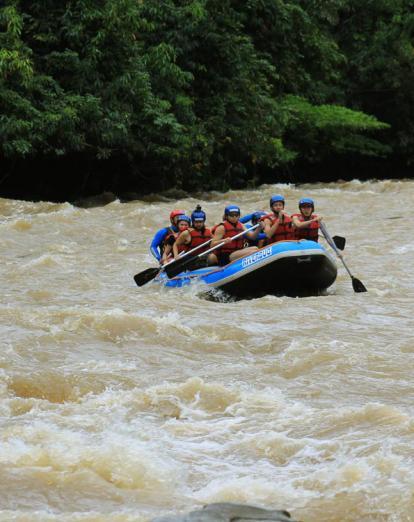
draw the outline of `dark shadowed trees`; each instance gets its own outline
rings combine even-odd
[[[73,0],[63,3],[48,1],[8,0],[0,10],[0,161],[9,181],[35,163],[52,183],[73,187],[73,194],[107,189],[138,192],[175,187],[193,190],[246,185],[250,180],[260,181],[263,171],[279,180],[287,168],[294,169],[296,164],[322,164],[328,158],[398,156],[409,163],[413,158],[412,115],[414,105],[412,36],[413,26],[412,1],[308,0],[104,0]]]

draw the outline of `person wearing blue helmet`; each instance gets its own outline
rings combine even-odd
[[[197,248],[196,254],[200,254],[210,248],[208,243],[212,237],[212,233],[210,229],[205,226],[206,217],[206,213],[202,210],[200,205],[198,205],[191,215],[191,227],[185,230],[179,234],[173,246],[174,258],[177,260],[181,252],[185,252]],[[214,264],[215,259],[211,254],[206,258],[200,258],[197,263],[197,267],[199,267]]]
[[[250,254],[258,250],[256,246],[246,247],[246,237],[252,240],[256,238],[263,226],[262,224],[252,232],[246,232],[246,234],[236,239],[231,239],[235,236],[248,229],[240,222],[240,208],[235,205],[227,205],[224,210],[223,221],[214,227],[213,238],[211,244],[211,248],[223,242],[225,243],[213,253],[217,264],[223,266],[232,261]]]
[[[262,211],[256,211],[247,215],[240,217],[240,222],[246,225],[247,228],[250,228],[258,223],[259,223],[260,219],[266,215],[266,212]],[[249,246],[256,246],[260,248],[265,245],[267,238],[266,234],[263,232],[259,232],[258,236],[254,239],[246,238]]]
[[[318,243],[319,229],[319,224],[322,220],[322,216],[313,213],[315,207],[314,200],[308,197],[305,197],[300,199],[298,204],[300,213],[292,214],[292,220],[295,232],[295,236],[297,240],[304,239],[312,240]]]
[[[250,222],[252,224],[256,224],[258,222],[257,217],[260,213],[260,217],[263,217],[267,213],[263,211],[256,211],[251,213],[250,213],[240,217],[239,221],[243,224],[247,224],[247,226]],[[253,219],[254,220],[256,221],[253,223]]]
[[[193,226],[196,221],[200,221],[205,223],[207,217],[205,212],[202,209],[201,205],[197,204],[196,209],[192,212],[191,217],[191,219]]]
[[[161,261],[161,264],[165,264],[173,259],[173,247],[176,240],[179,235],[189,228],[191,224],[191,220],[188,216],[184,215],[179,215],[176,219],[176,226],[178,230],[176,233],[173,233],[168,236],[165,241],[164,249]]]
[[[264,231],[268,239],[267,242],[270,244],[278,241],[293,240],[294,238],[294,232],[292,226],[292,220],[289,214],[284,211],[285,203],[285,198],[279,194],[275,194],[270,199],[270,208],[272,212],[261,218],[264,223]]]

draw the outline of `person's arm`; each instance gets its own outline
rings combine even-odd
[[[168,262],[169,261],[169,257],[172,251],[173,247],[173,245],[168,243],[167,245],[166,243],[164,250],[161,260],[161,264],[164,264]]]
[[[168,228],[164,228],[159,230],[158,231],[154,236],[151,243],[150,247],[150,251],[153,256],[159,261],[161,260],[161,246],[166,236]]]
[[[248,232],[246,232],[245,236],[249,238],[251,240],[255,240],[264,229],[265,226],[263,221],[262,223],[262,221],[257,224],[260,225],[256,227],[254,231]]]
[[[271,223],[270,220],[265,220],[266,225],[264,231],[269,239],[274,235],[277,229],[280,224],[283,224],[284,220],[284,216],[290,217],[289,216],[286,212],[282,211],[280,211],[274,223],[270,226]]]
[[[210,242],[211,247],[213,247],[222,242],[223,242],[223,238],[225,230],[223,225],[219,225],[215,230],[211,243]],[[230,239],[232,238],[228,238],[226,239]]]
[[[170,261],[172,256],[173,246],[174,242],[175,243],[176,239],[175,235],[172,234],[164,240],[164,249],[161,263],[164,264]]]
[[[312,222],[319,222],[322,220],[322,216],[316,216],[313,218],[309,220],[305,221],[300,221],[298,217],[293,215],[292,220],[294,227],[299,229],[304,228],[308,228]]]
[[[251,213],[244,216],[240,217],[239,221],[243,224],[250,222],[252,218],[254,213]]]
[[[175,260],[179,257],[178,246],[184,244],[189,244],[191,240],[190,232],[187,229],[180,234],[179,235],[173,245],[173,254]]]
[[[267,238],[270,239],[274,234],[276,230],[279,225],[280,221],[278,216],[274,222],[272,226],[271,221],[268,217],[264,221],[264,234],[265,232]]]
[[[259,227],[259,231],[258,234],[255,239],[254,237],[253,239],[263,240],[267,239],[267,237],[265,233],[263,232],[264,228],[264,222],[261,229]],[[248,229],[252,228],[253,225],[247,224],[244,226]],[[249,235],[247,234],[246,234],[247,236]],[[252,239],[251,237],[250,239]]]

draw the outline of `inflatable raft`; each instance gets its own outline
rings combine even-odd
[[[334,283],[337,276],[337,267],[334,260],[322,245],[313,241],[305,240],[297,241],[282,241],[263,247],[256,252],[234,261],[223,267],[215,266],[182,272],[170,280],[163,271],[153,280],[168,287],[180,287],[191,284],[196,281],[203,283],[210,289],[218,289],[232,296],[239,298],[253,298],[269,294],[274,295],[300,296],[319,295]]]

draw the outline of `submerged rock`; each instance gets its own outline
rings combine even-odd
[[[295,522],[287,511],[281,510],[271,510],[249,505],[245,505],[230,503],[213,503],[215,504],[205,505],[203,509],[194,511],[181,515],[174,515],[154,518],[152,522],[230,522],[239,520],[245,522],[255,522],[259,520],[263,521],[282,522]]]

